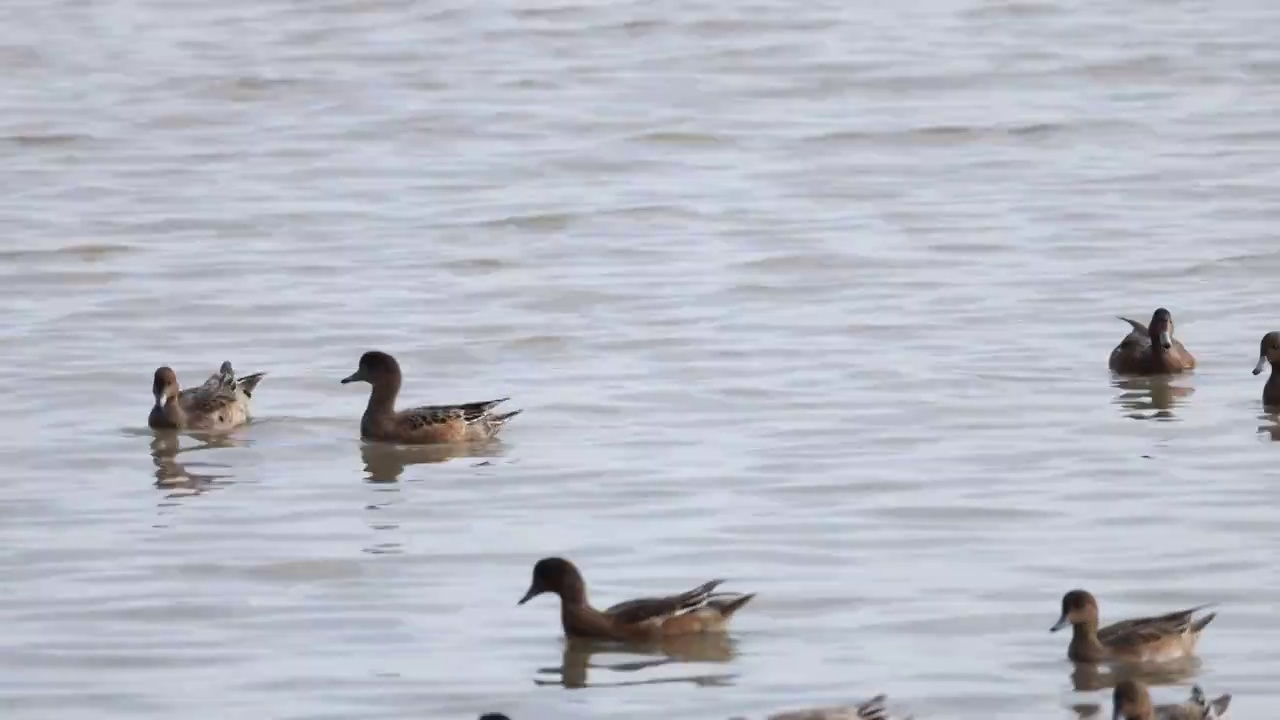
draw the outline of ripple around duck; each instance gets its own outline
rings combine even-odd
[[[1027,717],[1106,700],[1105,679],[1077,677],[1062,657],[1065,639],[1045,633],[1067,588],[1090,587],[1110,619],[1216,600],[1222,604],[1190,675],[1249,715],[1277,702],[1273,490],[1274,418],[1260,413],[1261,380],[1248,374],[1261,332],[1277,328],[1266,290],[1275,270],[1271,15],[1254,3],[1188,9],[1176,19],[1155,5],[1038,3],[892,6],[551,3],[510,9],[282,0],[184,9],[15,4],[0,55],[15,75],[0,93],[0,148],[15,173],[0,206],[10,241],[0,253],[4,417],[0,619],[10,631],[0,662],[0,699],[11,717],[166,717],[198,705],[211,716],[332,717],[474,716],[487,709],[522,717],[730,717],[889,693],[919,717]],[[552,599],[514,607],[538,556],[574,557],[601,604],[727,576],[730,588],[758,591],[719,655],[570,653],[560,641]],[[356,435],[367,392],[337,383],[371,347],[395,352],[406,368],[406,404],[508,396],[524,410],[497,444],[460,453],[363,445]],[[168,363],[190,384],[224,360],[270,372],[255,400],[259,422],[224,438],[155,439],[143,424],[151,370]],[[1166,304],[1202,367],[1169,384],[1112,380],[1104,358],[1126,330],[1114,315],[1142,316]]]

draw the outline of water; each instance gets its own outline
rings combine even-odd
[[[17,0],[1,9],[0,154],[1,417],[0,564],[0,702],[6,718],[466,718],[494,708],[524,718],[725,717],[888,694],[921,718],[1064,718],[1109,696],[1065,662],[1066,637],[1049,634],[1062,592],[1080,585],[1099,595],[1104,620],[1220,601],[1191,673],[1211,692],[1234,692],[1241,717],[1262,717],[1280,698],[1277,422],[1259,407],[1263,380],[1250,375],[1261,334],[1280,327],[1271,291],[1278,271],[1279,9],[1262,2],[1092,2],[736,3],[84,2]],[[645,655],[565,652],[551,598],[516,607],[534,560],[550,553],[578,561],[599,604],[722,578],[760,596],[736,618],[729,639]],[[356,432],[367,388],[337,383],[371,347],[397,354],[406,371],[405,402],[451,402],[511,395],[521,409],[501,445],[460,457],[362,447]],[[144,427],[153,368],[169,363],[187,385],[201,381],[225,358],[243,372],[265,370],[253,425],[225,439],[154,440]],[[1105,358],[1127,329],[1113,314],[1145,319],[1165,305],[1201,369],[1170,384],[1113,382]],[[1182,674],[1157,700],[1181,699],[1191,679]]]

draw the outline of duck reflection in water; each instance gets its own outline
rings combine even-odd
[[[228,469],[228,465],[204,462],[178,462],[177,458],[179,454],[205,450],[242,446],[244,443],[224,434],[189,435],[200,444],[185,448],[181,448],[181,436],[176,432],[159,432],[153,438],[150,445],[150,451],[155,467],[156,487],[164,489],[186,489],[200,493],[215,486],[229,483],[230,473],[200,472],[192,468],[209,468]]]
[[[1113,400],[1124,412],[1127,417],[1143,420],[1177,420],[1173,409],[1180,405],[1194,393],[1194,388],[1171,384],[1171,376],[1158,376],[1146,377],[1116,377],[1111,384],[1122,392]]]
[[[498,454],[499,441],[481,443],[445,445],[447,444],[413,446],[371,442],[361,443],[361,456],[369,483],[393,483],[398,481],[408,467],[413,465],[442,463],[457,458],[491,458]]]
[[[1097,704],[1089,703],[1076,704],[1071,707],[1080,718],[1140,718],[1154,720],[1207,720],[1211,718],[1227,718],[1232,695],[1224,694],[1212,699],[1198,684],[1192,686],[1189,698],[1181,702],[1166,704],[1154,704],[1147,687],[1147,683],[1134,676],[1117,678],[1112,696],[1112,707],[1110,711]],[[1182,677],[1167,683],[1182,685],[1188,678]],[[1155,680],[1151,684],[1167,684],[1162,680]]]
[[[1101,665],[1086,663],[1075,664],[1070,676],[1073,688],[1078,692],[1093,692],[1113,688],[1119,683],[1126,680],[1137,680],[1154,685],[1176,685],[1191,679],[1199,672],[1201,664],[1198,658],[1191,656],[1161,663],[1134,663]],[[1076,710],[1096,708],[1096,705],[1079,705]]]
[[[734,641],[724,634],[702,634],[667,637],[648,643],[621,643],[614,641],[580,638],[566,638],[560,668],[539,668],[539,675],[560,675],[558,680],[535,678],[535,685],[559,685],[572,689],[591,687],[618,687],[654,684],[689,683],[700,686],[728,686],[737,675],[730,673],[698,673],[671,675],[664,677],[638,677],[608,682],[588,682],[589,670],[595,670],[597,675],[604,673],[637,673],[666,666],[675,668],[684,663],[711,663],[728,664],[736,655]],[[610,654],[639,656],[653,658],[601,662],[598,658]]]
[[[1276,413],[1268,413],[1258,416],[1258,419],[1264,421],[1264,424],[1259,425],[1257,429],[1258,434],[1269,434],[1271,441],[1280,442],[1280,414]]]

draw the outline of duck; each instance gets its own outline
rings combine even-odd
[[[505,424],[523,410],[497,414],[492,412],[495,407],[510,398],[450,405],[422,406],[396,411],[395,404],[402,382],[402,373],[398,361],[389,354],[379,351],[370,351],[363,354],[355,372],[341,380],[342,384],[360,381],[367,382],[372,386],[367,406],[360,423],[361,437],[370,440],[410,445],[419,444],[450,444],[489,440],[496,437]]]
[[[578,568],[569,560],[558,557],[546,557],[535,563],[529,588],[517,604],[522,605],[544,593],[554,593],[560,597],[562,630],[567,638],[585,638],[631,642],[652,641],[671,636],[724,632],[733,615],[755,597],[754,593],[721,593],[713,592],[724,580],[712,580],[680,594],[623,601],[604,610],[596,610],[588,601],[585,582]]]
[[[1155,310],[1149,325],[1123,317],[1118,318],[1130,324],[1132,329],[1113,350],[1109,359],[1109,368],[1117,374],[1142,375],[1176,374],[1196,368],[1196,361],[1179,340],[1173,338],[1174,326],[1170,312],[1162,307]]]
[[[1263,405],[1270,407],[1280,407],[1280,332],[1271,331],[1264,335],[1260,343],[1260,357],[1252,372],[1255,376],[1261,374],[1270,363],[1271,374],[1263,390]]]
[[[1183,703],[1153,706],[1147,686],[1133,679],[1126,679],[1117,684],[1113,693],[1113,720],[1226,720],[1231,698],[1231,694],[1225,694],[1209,702],[1203,690],[1198,685],[1192,688],[1190,698]]]
[[[1060,619],[1049,630],[1055,632],[1071,625],[1073,633],[1067,652],[1069,660],[1082,663],[1094,663],[1108,661],[1149,662],[1163,662],[1193,655],[1201,631],[1216,617],[1216,613],[1209,613],[1194,621],[1193,616],[1211,605],[1203,605],[1158,616],[1124,620],[1099,628],[1098,605],[1093,595],[1084,590],[1076,589],[1065,594],[1062,599]]]
[[[254,392],[266,373],[260,372],[236,378],[232,364],[225,360],[217,371],[198,387],[181,389],[174,369],[167,366],[157,367],[153,379],[153,394],[155,401],[148,419],[148,426],[155,430],[190,430],[213,431],[229,430],[250,421],[250,401]]]
[[[770,715],[766,720],[892,720],[887,708],[887,695],[880,694],[860,704],[847,706],[839,706],[790,711]]]

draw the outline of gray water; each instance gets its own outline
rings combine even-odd
[[[1280,700],[1280,577],[1277,572],[1280,425],[1260,407],[1261,379],[1250,375],[1261,334],[1280,327],[1275,304],[1280,171],[1280,6],[1262,0],[1039,2],[470,3],[288,0],[205,3],[13,0],[0,7],[0,304],[0,463],[0,703],[6,718],[466,718],[496,708],[525,718],[725,718],[888,693],[920,718],[1075,718],[1074,705],[1110,702],[1105,681],[1072,672],[1063,635],[1049,635],[1062,593],[1079,585],[1099,596],[1104,620],[1219,601],[1195,664],[1154,691],[1159,701],[1181,698],[1192,681],[1235,696],[1239,717],[1265,717]],[[553,598],[516,607],[535,559],[555,553],[577,561],[598,603],[688,588],[714,576],[760,596],[736,617],[727,640],[649,654],[565,652]],[[338,383],[372,347],[395,353],[407,372],[403,402],[423,404],[511,397],[518,416],[499,445],[462,455],[361,446],[357,429],[368,386]],[[145,426],[152,370],[166,363],[195,385],[225,360],[268,375],[255,397],[257,422],[223,439],[155,439]],[[1201,368],[1170,383],[1120,383],[1106,371],[1106,355],[1128,329],[1114,314],[1145,320],[1163,304]]]

